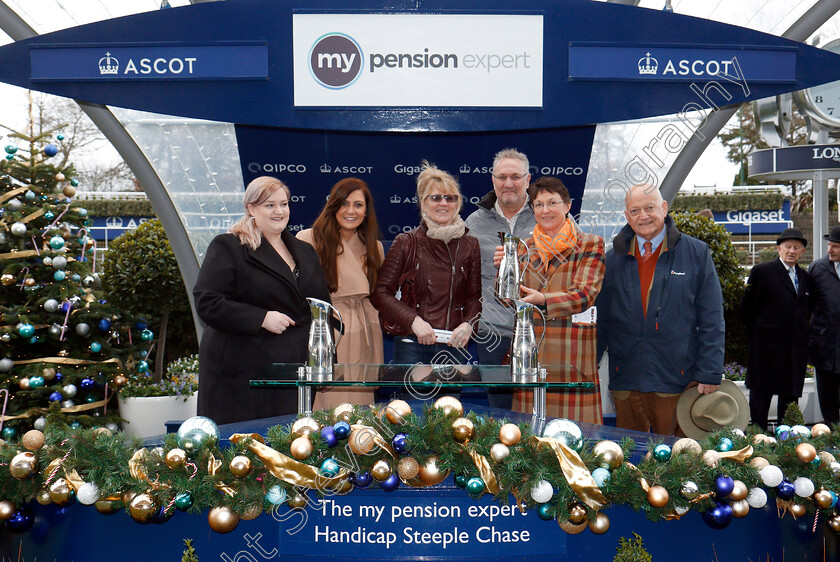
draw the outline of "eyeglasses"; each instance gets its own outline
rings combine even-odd
[[[427,198],[436,203],[442,202],[440,201],[444,199],[447,203],[451,203],[457,201],[457,196],[449,195],[434,194],[427,197]]]
[[[540,211],[547,208],[552,211],[557,209],[561,204],[565,203],[565,201],[559,200],[553,200],[546,203],[539,202],[533,203],[533,211]]]
[[[509,179],[515,183],[516,183],[527,177],[527,175],[513,175],[509,176],[505,175],[500,175],[492,174],[493,178],[502,183],[505,183]]]

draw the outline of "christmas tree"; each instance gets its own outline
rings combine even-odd
[[[148,370],[146,359],[154,336],[143,321],[115,308],[101,297],[95,260],[96,252],[94,241],[87,229],[91,223],[86,210],[73,199],[78,184],[72,163],[59,168],[49,161],[59,150],[52,137],[60,144],[64,137],[55,130],[35,133],[30,125],[29,134],[13,132],[5,149],[5,159],[0,160],[0,404],[3,408],[2,438],[9,440],[33,427],[42,429],[49,404],[59,401],[70,427],[104,426],[116,432],[119,419],[112,396],[117,388],[125,384],[127,375]]]

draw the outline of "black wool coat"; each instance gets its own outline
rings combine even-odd
[[[808,322],[810,318],[814,288],[809,274],[802,268],[797,266],[799,289],[797,293],[784,264],[777,259],[754,266],[749,277],[747,289],[741,303],[742,314],[747,327],[749,338],[749,349],[746,384],[749,389],[770,394],[801,396],[807,363]]]
[[[810,264],[808,270],[815,285],[815,305],[810,327],[810,360],[817,369],[840,372],[840,281],[833,263],[826,256]]]
[[[296,413],[297,394],[295,389],[249,388],[249,380],[257,378],[273,363],[305,363],[307,356],[307,346],[311,316],[307,296],[330,302],[329,290],[314,248],[284,231],[281,237],[300,270],[299,279],[295,279],[289,267],[269,243],[264,242],[255,250],[241,243],[236,235],[228,233],[217,236],[209,246],[193,291],[197,312],[206,325],[200,346],[200,374],[198,400],[198,413],[220,423],[226,423]],[[281,334],[272,333],[260,327],[268,310],[275,310],[286,314],[296,323]]]

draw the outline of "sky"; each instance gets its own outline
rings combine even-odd
[[[745,26],[775,34],[782,34],[815,0],[671,0],[675,12]],[[4,0],[40,33],[159,8],[161,0]],[[726,189],[731,185],[738,166],[725,159],[725,150],[716,138],[700,158],[683,185],[683,191],[690,190],[695,186],[707,188]],[[0,124],[21,129],[26,123],[28,100],[25,90],[0,83]],[[835,16],[819,31],[824,43],[840,34],[840,17]],[[109,146],[97,152],[95,157],[102,164],[120,160],[118,153]],[[666,0],[641,0],[640,6],[655,9],[662,9]],[[189,4],[189,0],[163,0],[175,7]],[[12,42],[9,37],[0,32],[0,44]],[[0,143],[7,144],[9,139],[3,134]]]

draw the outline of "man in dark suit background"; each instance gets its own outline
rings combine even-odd
[[[750,391],[750,410],[752,422],[767,430],[769,408],[773,395],[778,395],[778,416],[782,417],[789,402],[797,402],[802,393],[807,363],[808,324],[812,309],[811,298],[813,291],[811,276],[797,264],[808,242],[798,228],[788,228],[783,231],[776,241],[779,258],[754,266],[750,274],[746,292],[740,305],[750,339],[746,383]]]
[[[814,284],[815,305],[810,327],[809,357],[816,370],[818,396],[823,417],[826,423],[838,423],[840,419],[838,392],[840,384],[840,226],[835,226],[825,238],[828,242],[828,251],[826,256],[813,262],[808,269]]]

